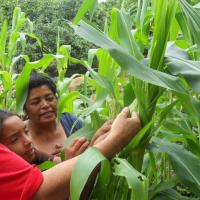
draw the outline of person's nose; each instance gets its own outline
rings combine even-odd
[[[44,99],[42,99],[41,103],[41,107],[44,108],[48,107],[48,102]]]
[[[24,146],[28,146],[32,143],[30,138],[26,135],[24,135],[23,142]]]

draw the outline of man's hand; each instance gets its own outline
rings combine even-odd
[[[112,122],[112,120],[109,120],[105,122],[96,132],[92,138],[90,145],[91,146],[92,146],[97,143],[101,141],[108,135],[110,130],[111,130]]]
[[[128,108],[124,108],[118,115],[112,124],[112,125],[110,130],[104,139],[99,142],[94,144],[94,146],[100,150],[107,158],[111,158],[115,155],[126,145],[127,145],[140,129],[141,125],[140,120],[138,114],[134,112],[131,115]]]
[[[134,112],[133,111],[132,115],[127,107],[120,112],[114,121],[111,128],[111,132],[110,136],[115,138],[115,140],[121,141],[121,145],[125,145],[129,143],[130,141],[140,129],[141,128],[141,124],[140,119],[138,113]]]

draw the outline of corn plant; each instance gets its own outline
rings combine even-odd
[[[114,102],[115,110],[117,111],[128,102],[139,112],[143,124],[143,128],[127,147],[118,156],[125,158],[130,162],[116,158],[111,162],[114,167],[112,172],[102,164],[102,170],[91,198],[98,199],[157,199],[161,198],[170,199],[188,199],[173,189],[179,182],[189,187],[192,192],[199,197],[199,177],[196,173],[200,163],[198,155],[199,143],[198,145],[199,115],[198,108],[199,102],[198,97],[193,93],[198,91],[193,88],[197,88],[198,80],[194,79],[197,68],[198,62],[185,60],[182,55],[188,55],[183,47],[187,42],[189,55],[198,60],[198,52],[197,48],[193,51],[193,46],[198,44],[197,32],[199,25],[199,12],[195,9],[185,0],[168,1],[138,1],[139,6],[137,16],[135,30],[133,30],[133,23],[130,17],[123,8],[121,10],[113,9],[111,16],[111,24],[109,28],[107,26],[104,32],[98,30],[90,24],[80,20],[86,12],[94,10],[91,7],[91,1],[84,1],[80,11],[75,18],[73,27],[76,33],[87,40],[102,48],[96,52],[97,58],[100,58],[98,52],[103,52],[110,60],[99,59],[99,70],[96,74],[91,68],[91,63],[87,61],[80,62],[87,68],[98,85],[96,89],[98,95],[100,91],[103,97],[100,103],[98,98],[96,106],[101,105],[99,116],[105,115],[108,109],[108,102]],[[185,140],[180,143],[186,147],[166,142],[181,142],[177,139],[174,139],[163,136],[163,126],[166,126],[167,119],[171,120],[178,119],[182,122],[175,127],[169,126],[169,133],[171,128],[173,133],[181,131]],[[73,183],[71,189],[72,199],[78,199],[80,194],[74,186],[78,184],[78,180],[71,179]],[[88,176],[92,170],[88,165],[88,160],[90,160],[93,166],[102,160],[92,162],[88,155],[85,152],[86,168],[89,167],[87,174]],[[159,109],[160,102],[165,96],[165,103],[164,109]],[[83,165],[74,169],[74,177],[80,172]],[[122,93],[117,89],[115,83],[120,84],[124,92]],[[90,114],[95,109],[94,104],[88,108]],[[184,112],[187,112],[191,118],[184,119]],[[147,59],[144,55],[144,48],[148,48]],[[80,192],[86,182],[85,180],[80,184]],[[172,42],[176,46],[175,50],[169,47]],[[192,164],[187,161],[186,157],[192,158]],[[99,192],[98,187],[102,188],[103,194]],[[197,126],[197,133],[192,129]],[[173,178],[173,170],[177,174]],[[174,110],[179,116],[173,115]],[[178,151],[183,147],[182,154]],[[111,178],[110,182],[104,176]],[[187,131],[183,128],[187,124]],[[169,70],[174,75],[169,75]],[[104,63],[103,70],[101,63]],[[113,76],[106,76],[111,73]],[[139,173],[143,172],[146,176]],[[111,63],[114,63],[115,69]],[[177,169],[181,168],[182,172]],[[176,55],[179,51],[180,55]],[[123,95],[127,99],[123,99]],[[195,144],[195,148],[191,147]],[[161,170],[158,171],[160,165]]]
[[[30,61],[28,56],[24,54],[26,46],[26,37],[30,37],[36,40],[41,47],[41,42],[32,32],[32,22],[26,17],[24,12],[22,12],[20,8],[16,7],[13,13],[12,25],[11,30],[8,30],[8,24],[6,20],[3,23],[0,34],[0,59],[1,69],[0,73],[1,81],[0,80],[1,88],[0,98],[1,100],[0,107],[11,109],[15,110],[16,106],[16,101],[12,99],[15,97],[15,91],[16,93],[15,85],[18,75],[16,72],[16,63],[22,60],[25,62],[29,62]]]
[[[92,24],[92,17],[98,4],[96,0],[84,0],[82,6],[71,24],[78,35],[93,43],[100,48],[89,50],[87,60],[83,59],[79,60],[70,56],[71,50],[70,45],[60,45],[58,32],[57,43],[57,54],[45,54],[40,60],[32,61],[25,54],[25,36],[34,37],[41,47],[41,42],[31,31],[31,23],[17,7],[14,11],[12,29],[9,34],[7,27],[7,21],[3,23],[0,35],[0,72],[1,82],[0,95],[1,101],[0,106],[6,108],[14,108],[19,114],[22,110],[26,96],[26,91],[31,71],[36,70],[43,73],[50,63],[56,62],[58,72],[57,83],[59,98],[58,116],[64,111],[73,112],[84,120],[84,127],[67,139],[65,146],[69,145],[73,138],[80,135],[91,138],[95,131],[107,119],[114,118],[123,106],[129,106],[131,110],[139,112],[143,127],[133,140],[110,162],[97,150],[93,148],[88,149],[80,158],[73,172],[71,182],[71,200],[78,200],[87,181],[94,168],[101,163],[101,167],[89,199],[122,199],[144,200],[151,199],[197,199],[200,195],[200,177],[198,171],[200,164],[200,115],[199,82],[198,78],[199,72],[199,37],[198,39],[200,17],[198,5],[193,6],[185,0],[138,0],[137,15],[133,15],[131,8],[129,14],[123,7],[127,1],[123,1],[121,10],[113,8],[109,18],[105,23],[104,31],[97,30]],[[69,62],[79,63],[88,70],[84,77],[83,87],[79,90],[70,91],[69,84],[78,74],[66,79],[65,75]],[[16,62],[23,58],[24,66],[20,74],[15,73]],[[95,71],[92,66],[96,56],[98,63],[98,71]],[[24,31],[26,22],[30,25],[28,33]],[[90,22],[85,18],[85,14],[90,17]],[[20,42],[21,50],[16,51]],[[16,97],[16,101],[12,101],[12,97]]]

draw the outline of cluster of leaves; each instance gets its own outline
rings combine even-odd
[[[75,16],[79,8],[82,3],[82,0],[59,0],[55,1],[43,0],[38,0],[34,1],[30,0],[18,0],[20,1],[10,0],[12,1],[1,0],[0,2],[1,6],[0,11],[0,23],[7,19],[10,24],[12,17],[12,13],[16,5],[22,9],[33,23],[34,32],[40,39],[42,43],[42,48],[36,43],[34,39],[26,38],[29,40],[29,44],[26,47],[26,53],[32,61],[39,59],[45,54],[50,53],[56,53],[57,49],[57,43],[56,39],[59,31],[60,44],[70,44],[72,48],[72,56],[79,58],[87,58],[87,51],[94,46],[90,43],[82,39],[74,33],[73,29],[68,25],[68,21],[71,21]],[[120,7],[120,1],[109,0],[109,1],[101,4],[93,18],[94,23],[101,29],[103,29],[105,20],[114,5],[115,6]],[[79,64],[76,68],[73,63],[68,72],[68,76],[76,72],[85,72],[84,68],[81,68]],[[56,68],[53,64],[52,73],[53,75]]]
[[[62,40],[58,34],[56,54],[49,53],[43,56],[40,60],[32,62],[27,55],[23,55],[26,44],[24,34],[37,40],[38,45],[42,46],[36,36],[28,32],[31,28],[31,24],[19,8],[15,9],[11,30],[7,31],[7,22],[3,23],[0,35],[0,63],[2,64],[0,73],[3,92],[0,96],[1,107],[14,108],[20,113],[26,96],[26,88],[31,70],[36,69],[42,73],[52,62],[56,62],[58,73],[57,82],[59,97],[58,115],[64,111],[73,112],[83,118],[85,126],[66,141],[66,147],[74,137],[82,135],[89,139],[106,118],[114,118],[123,106],[127,106],[139,112],[143,126],[141,130],[125,149],[115,158],[110,162],[95,149],[90,149],[81,156],[73,172],[71,184],[71,200],[78,200],[90,174],[101,161],[101,169],[90,199],[117,199],[148,200],[171,199],[184,200],[193,199],[197,200],[200,195],[200,177],[198,172],[200,165],[200,118],[199,75],[200,41],[198,36],[200,24],[200,17],[199,4],[193,6],[194,1],[178,0],[138,0],[137,14],[132,12],[136,5],[130,6],[128,14],[124,8],[128,5],[125,0],[122,3],[123,9],[113,8],[108,20],[104,26],[104,31],[101,31],[87,19],[92,19],[98,0],[85,0],[73,20],[72,26],[76,34],[82,37],[100,48],[96,49],[90,49],[87,53],[87,58],[78,59],[72,56],[70,45],[60,45]],[[71,91],[68,86],[77,75],[68,78],[64,76],[70,62],[84,66],[87,70],[81,90]],[[16,61],[22,57],[25,63],[21,74],[15,74],[14,68]],[[16,105],[12,98],[12,87],[16,87]],[[97,72],[92,67],[96,57],[98,66]],[[17,54],[16,50],[20,44],[21,54]],[[188,194],[183,186],[189,189]],[[91,92],[95,95],[91,98]]]

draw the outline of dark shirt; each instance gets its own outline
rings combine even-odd
[[[35,164],[38,165],[46,161],[53,161],[54,157],[54,156],[40,151],[39,152],[36,148],[35,151],[35,158],[32,162],[31,164]]]
[[[75,116],[71,114],[66,112],[67,113],[63,113],[61,117],[60,121],[63,127],[67,137],[68,137],[75,132],[81,128],[82,128],[82,121]]]

